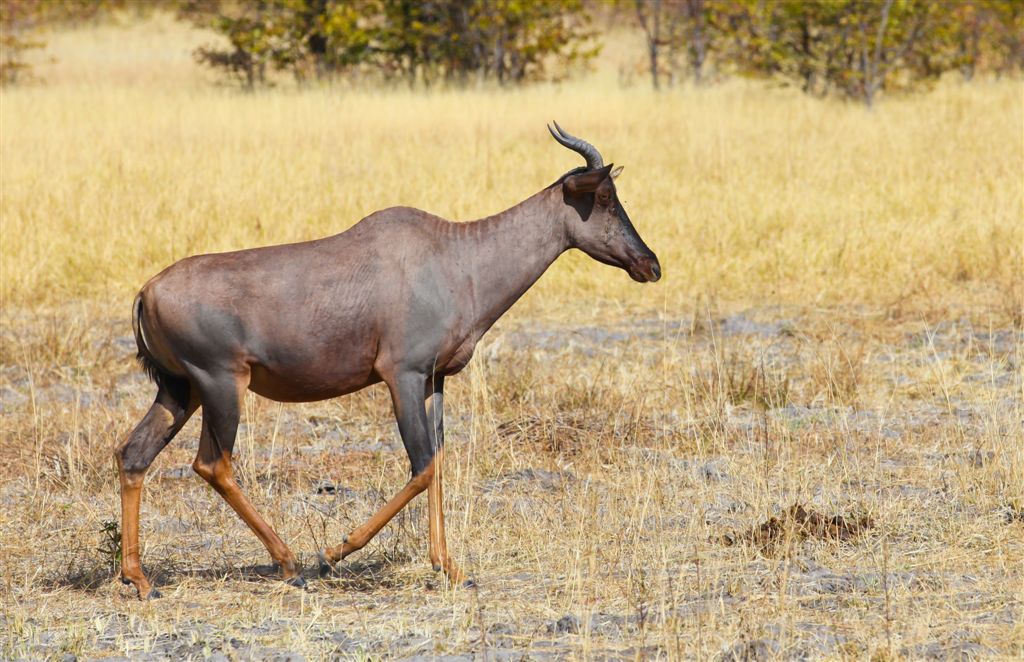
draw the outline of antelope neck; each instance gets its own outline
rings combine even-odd
[[[560,187],[542,191],[511,208],[490,217],[469,223],[457,224],[462,238],[467,243],[459,249],[464,261],[463,269],[469,280],[472,305],[473,326],[482,334],[525,293],[569,246],[565,230]]]

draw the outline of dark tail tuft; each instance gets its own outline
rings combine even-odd
[[[132,320],[133,330],[137,345],[137,362],[151,380],[160,387],[165,386],[167,381],[175,377],[167,372],[157,363],[146,345],[141,325],[142,321],[143,305],[142,294],[139,293],[134,302]]]

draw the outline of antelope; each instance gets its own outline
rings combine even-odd
[[[581,155],[587,162],[512,208],[474,222],[452,222],[413,208],[397,207],[375,212],[340,234],[312,241],[183,258],[148,281],[133,301],[133,328],[140,364],[158,388],[154,404],[114,454],[119,474],[122,514],[122,582],[134,585],[140,599],[160,597],[142,570],[139,553],[139,511],[143,482],[150,464],[200,406],[203,412],[199,449],[192,466],[229,504],[265,546],[287,584],[305,586],[295,555],[251,504],[233,477],[231,461],[245,390],[282,402],[308,402],[338,397],[383,381],[389,389],[400,434],[411,465],[411,479],[395,496],[339,544],[320,551],[321,575],[333,572],[336,563],[365,546],[405,505],[426,489],[428,496],[429,559],[435,571],[443,571],[452,585],[472,585],[448,554],[442,509],[443,407],[444,380],[467,366],[480,339],[565,250],[575,248],[604,263],[623,269],[637,282],[656,282],[661,276],[660,262],[637,233],[617,196],[614,180],[623,169],[604,164],[598,149],[554,125],[546,127],[557,142]]]

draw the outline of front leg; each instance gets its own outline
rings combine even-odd
[[[434,571],[443,570],[452,585],[472,586],[473,582],[467,579],[455,563],[449,558],[447,550],[443,506],[443,462],[444,440],[443,403],[443,375],[436,375],[432,380],[428,380],[427,389],[426,411],[429,418],[429,428],[432,434],[431,445],[434,450],[433,476],[428,486],[429,556]]]
[[[438,459],[434,442],[435,432],[428,423],[425,405],[424,394],[427,387],[427,378],[424,374],[413,371],[398,372],[396,377],[385,380],[390,390],[400,433],[412,466],[412,478],[391,500],[366,522],[357,528],[338,546],[327,548],[321,553],[322,573],[330,572],[333,564],[365,546],[405,505],[421,492],[429,488],[437,476]],[[431,541],[434,542],[435,520],[431,518]],[[440,521],[443,533],[443,517]],[[436,492],[438,503],[440,494]],[[432,560],[434,547],[432,543]]]

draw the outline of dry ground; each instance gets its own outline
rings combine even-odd
[[[217,88],[193,66],[188,49],[210,38],[160,18],[141,25],[101,26],[48,36],[56,64],[40,63],[44,83],[4,91],[0,108],[0,295],[0,658],[354,658],[469,656],[493,658],[955,659],[1024,657],[1024,340],[1022,302],[1024,115],[1020,81],[945,83],[922,97],[884,100],[874,112],[744,82],[654,96],[642,87],[619,87],[615,61],[581,82],[512,92],[279,88],[251,96]],[[407,465],[382,387],[325,403],[282,406],[250,395],[235,464],[250,497],[306,563],[309,590],[290,589],[268,576],[266,552],[231,511],[190,469],[198,438],[198,415],[155,463],[143,500],[143,561],[166,597],[142,604],[116,577],[118,500],[111,450],[141,417],[155,391],[134,365],[128,308],[144,279],[186,254],[324,236],[387,204],[413,204],[460,220],[495,213],[541,188],[578,162],[543,133],[552,116],[599,145],[607,160],[628,165],[618,187],[638,228],[662,259],[666,278],[650,287],[574,254],[564,258],[484,341],[469,369],[448,383],[447,503],[450,546],[480,586],[452,591],[428,568],[424,503],[417,502],[331,579],[315,578],[315,550],[339,540],[405,482]]]
[[[892,319],[865,310],[772,308],[723,313],[707,305],[696,319],[636,318],[602,326],[517,322],[495,330],[466,374],[450,381],[447,505],[451,546],[480,588],[452,591],[431,571],[425,557],[425,505],[418,503],[347,563],[340,579],[316,579],[315,550],[338,541],[403,483],[408,469],[382,387],[320,404],[281,406],[250,395],[235,463],[253,500],[305,561],[311,588],[301,592],[266,576],[267,554],[234,514],[189,468],[199,435],[194,421],[156,462],[143,500],[143,561],[166,597],[144,604],[116,580],[107,525],[119,512],[109,447],[145,411],[152,389],[134,368],[125,321],[95,312],[6,318],[5,344],[22,362],[4,361],[2,554],[4,658],[123,655],[133,658],[365,658],[489,654],[498,658],[690,658],[734,654],[736,659],[1013,657],[1024,654],[1024,464],[1020,329],[963,316],[943,321]],[[855,532],[798,526],[784,516],[791,506],[864,524]],[[773,518],[781,525],[768,536],[756,528]]]

